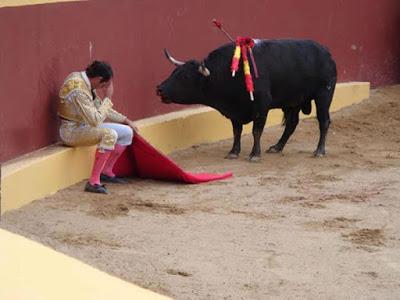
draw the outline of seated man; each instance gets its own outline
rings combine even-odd
[[[117,178],[112,170],[115,163],[126,147],[132,143],[133,133],[137,130],[133,122],[123,115],[112,109],[113,104],[111,100],[113,93],[113,81],[112,83],[113,71],[109,64],[99,61],[94,61],[85,71],[72,73],[65,80],[59,92],[59,99],[58,114],[61,118],[60,135],[62,142],[69,146],[81,146],[98,145],[95,157],[91,176],[85,187],[85,191],[90,192],[107,194],[107,190],[105,186],[101,184],[100,180],[107,182],[120,183],[126,183],[121,178]],[[105,91],[105,96],[103,100],[96,94],[96,89],[101,89]],[[114,123],[103,123],[107,119]]]

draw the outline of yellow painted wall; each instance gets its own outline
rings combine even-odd
[[[86,0],[0,0],[0,8],[2,7],[6,7],[23,6],[28,5],[43,4],[48,3],[67,2],[71,2],[84,1],[88,1]]]
[[[0,229],[0,299],[5,300],[106,300],[114,299],[119,300],[129,299],[158,300],[166,300],[170,298],[139,287],[107,274],[76,260],[33,241]]]
[[[1,184],[1,212],[3,213],[9,210],[18,208],[25,204],[35,200],[54,193],[61,189],[76,183],[84,178],[88,178],[92,164],[92,157],[96,147],[89,147],[73,148],[58,146],[51,146],[2,165]]]
[[[78,182],[89,177],[95,147],[70,148],[59,146],[53,146],[3,164],[1,179],[1,213],[18,208],[34,200],[39,199]],[[203,107],[202,108],[190,109],[142,120],[137,122],[141,135],[159,150],[167,154],[177,150],[184,149],[196,144],[213,142],[233,137],[230,121],[211,108]],[[356,103],[369,97],[369,83],[352,82],[337,85],[331,110],[335,111],[345,106]],[[282,114],[280,110],[272,110],[268,116],[267,126],[278,125],[282,120]],[[245,126],[243,133],[251,133],[251,124]],[[313,109],[313,115],[315,115],[315,109]],[[21,189],[21,183],[25,185]]]

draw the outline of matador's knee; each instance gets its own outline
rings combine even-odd
[[[107,128],[102,128],[101,131],[101,140],[99,146],[100,149],[107,150],[114,150],[115,145],[117,141],[118,136],[117,132],[113,129]]]

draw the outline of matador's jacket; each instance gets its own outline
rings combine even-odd
[[[58,114],[61,119],[60,134],[61,139],[66,145],[73,146],[86,146],[98,144],[99,149],[106,150],[113,150],[117,139],[115,132],[108,128],[103,128],[99,127],[106,119],[116,123],[122,123],[126,120],[125,116],[112,109],[112,101],[108,98],[100,99],[96,94],[95,90],[91,90],[90,82],[85,72],[74,72],[66,78],[61,88],[59,93]]]

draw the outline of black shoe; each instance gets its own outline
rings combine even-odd
[[[129,183],[125,180],[119,177],[114,176],[114,177],[109,176],[105,174],[101,174],[100,176],[100,180],[104,182],[120,184],[126,184]]]
[[[85,185],[84,191],[88,192],[104,194],[107,194],[108,192],[107,188],[103,185],[101,185],[97,184],[93,185],[88,182],[87,181],[86,187]]]

